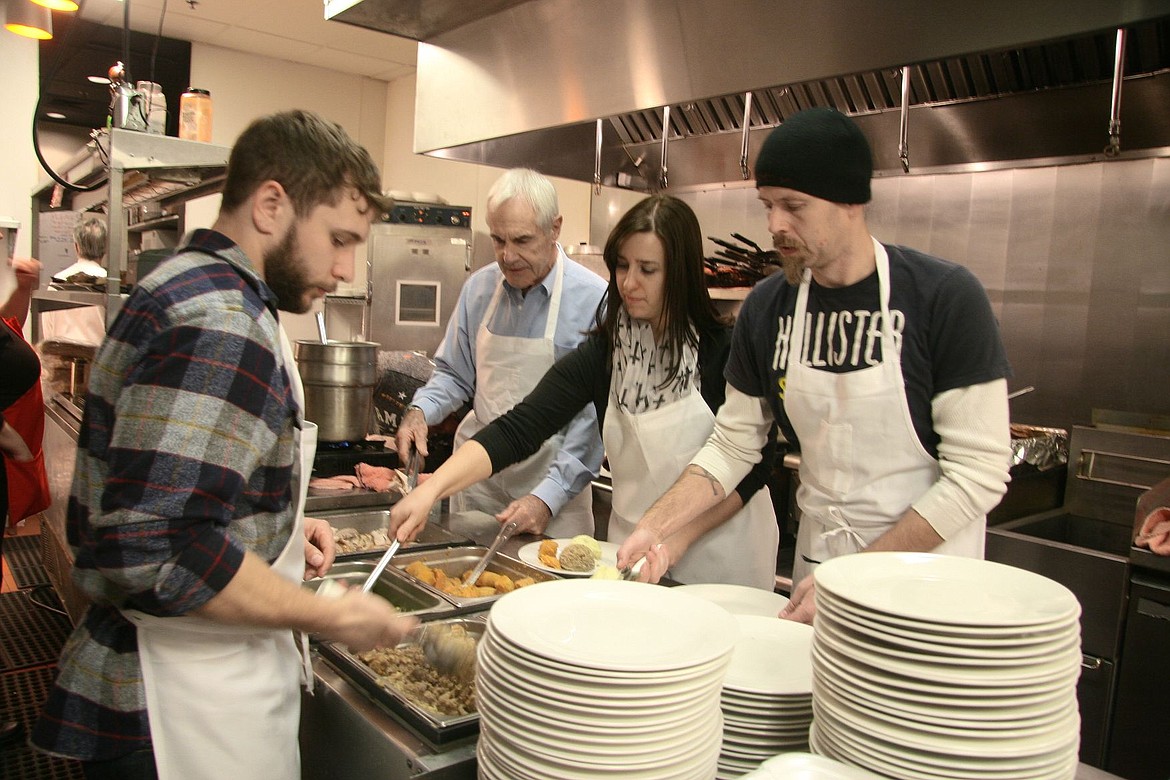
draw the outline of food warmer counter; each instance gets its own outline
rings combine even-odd
[[[337,777],[375,777],[390,780],[422,778],[429,780],[471,780],[477,776],[475,745],[478,733],[460,733],[457,728],[436,743],[407,725],[402,713],[392,714],[395,708],[378,703],[362,685],[338,671],[319,649],[314,649],[315,693],[303,697],[301,738],[303,780],[330,780]],[[469,537],[479,545],[488,545],[498,529],[497,521],[483,513],[449,516],[444,512],[437,523],[446,530]],[[1078,766],[1074,780],[1121,780],[1116,776],[1082,763]],[[518,535],[504,543],[501,553],[517,560],[519,548],[537,538],[529,535]],[[485,610],[463,614],[481,618],[487,615]]]
[[[371,677],[360,675],[352,658],[344,650],[325,643],[314,647],[315,693],[303,696],[301,733],[302,775],[303,780],[325,780],[340,777],[417,778],[448,780],[476,778],[475,743],[478,733],[478,720],[469,726],[465,719],[433,722],[398,697],[381,695]],[[500,527],[491,515],[475,512],[450,515],[444,512],[433,525],[455,538],[464,537],[477,546],[458,546],[398,556],[391,564],[397,571],[418,557],[438,563],[437,558],[447,558],[453,571],[483,552]],[[493,600],[448,598],[451,607],[441,614],[428,608],[417,613],[422,620],[483,619]],[[518,548],[539,537],[519,534],[505,542],[499,553],[506,557],[491,566],[513,576],[522,565],[518,560]],[[329,519],[341,526],[342,512]]]

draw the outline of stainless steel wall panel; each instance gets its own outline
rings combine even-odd
[[[984,284],[998,319],[1014,373],[1012,388],[1034,385],[1038,390],[1012,401],[1013,420],[1062,427],[1091,423],[1093,408],[1163,415],[1170,413],[1170,222],[1170,157],[1023,169],[876,177],[867,216],[872,232],[881,240],[920,248],[969,267]],[[766,246],[769,240],[754,188],[743,184],[680,193],[696,209],[706,236],[739,232]]]

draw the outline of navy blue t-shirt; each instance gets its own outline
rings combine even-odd
[[[902,368],[910,411],[918,437],[927,451],[936,458],[938,438],[932,426],[931,400],[942,392],[1011,376],[1010,368],[988,297],[978,278],[962,266],[904,247],[884,244],[889,256],[891,288],[890,313],[895,338],[901,342]],[[766,398],[785,437],[795,449],[800,445],[783,407],[783,393],[798,286],[790,285],[781,273],[759,282],[745,300],[737,318],[725,377],[732,386],[748,395]],[[877,272],[848,287],[830,288],[810,283],[802,362],[818,370],[840,373],[863,369],[881,362],[880,313]]]

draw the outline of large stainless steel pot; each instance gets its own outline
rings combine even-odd
[[[305,417],[319,426],[318,436],[321,441],[333,442],[362,440],[366,437],[371,416],[373,391],[376,378],[376,355],[379,343],[360,341],[351,342],[302,340],[295,343],[295,355],[305,392]]]

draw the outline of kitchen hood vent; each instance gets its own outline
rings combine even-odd
[[[1111,83],[1113,72],[1116,33],[1112,30],[1093,35],[1019,49],[955,58],[910,66],[910,106],[943,106],[965,101],[989,99],[1049,89]],[[901,69],[881,70],[754,91],[750,127],[771,128],[796,112],[815,107],[830,107],[853,116],[899,110],[901,103]],[[745,94],[735,94],[673,106],[670,115],[670,139],[742,130]],[[1170,69],[1170,20],[1164,19],[1135,27],[1127,35],[1125,75],[1128,79],[1158,74]],[[623,144],[648,144],[662,139],[662,110],[656,109],[621,115],[610,119]]]
[[[906,140],[910,172],[982,167],[1011,167],[1030,163],[1103,159],[1110,140],[1111,101],[1118,27],[1110,27],[1019,46],[910,63]],[[416,150],[435,156],[502,167],[531,166],[549,174],[593,183],[599,166],[601,183],[645,191],[672,190],[743,181],[751,172],[743,166],[746,90],[608,115],[592,120],[499,135],[482,141],[420,148],[420,125],[416,123]],[[872,144],[878,175],[904,172],[899,145],[901,139],[902,67],[865,70],[849,74],[752,89],[746,159],[751,166],[768,130],[800,110],[823,105],[853,116]],[[1170,147],[1170,16],[1161,15],[1126,24],[1120,123],[1120,152],[1123,157]],[[595,80],[630,90],[614,80],[621,72],[593,72],[594,64],[529,90],[508,71],[516,95],[509,102],[519,113],[560,100],[568,107]],[[428,56],[447,66],[455,60],[442,49],[449,40],[453,52],[464,58],[475,26],[420,49],[419,90],[440,85],[425,78]],[[421,96],[415,121],[425,123],[426,137],[456,136],[429,114]],[[637,88],[641,75],[660,79],[660,91],[670,92],[674,72],[661,65],[647,75],[632,69],[627,75]],[[522,17],[511,14],[512,26],[520,25]],[[669,177],[663,176],[664,145]]]
[[[379,0],[375,3],[368,0],[325,0],[325,19],[342,22],[419,41],[427,40],[442,33],[460,28],[468,24],[522,4],[529,0]]]

